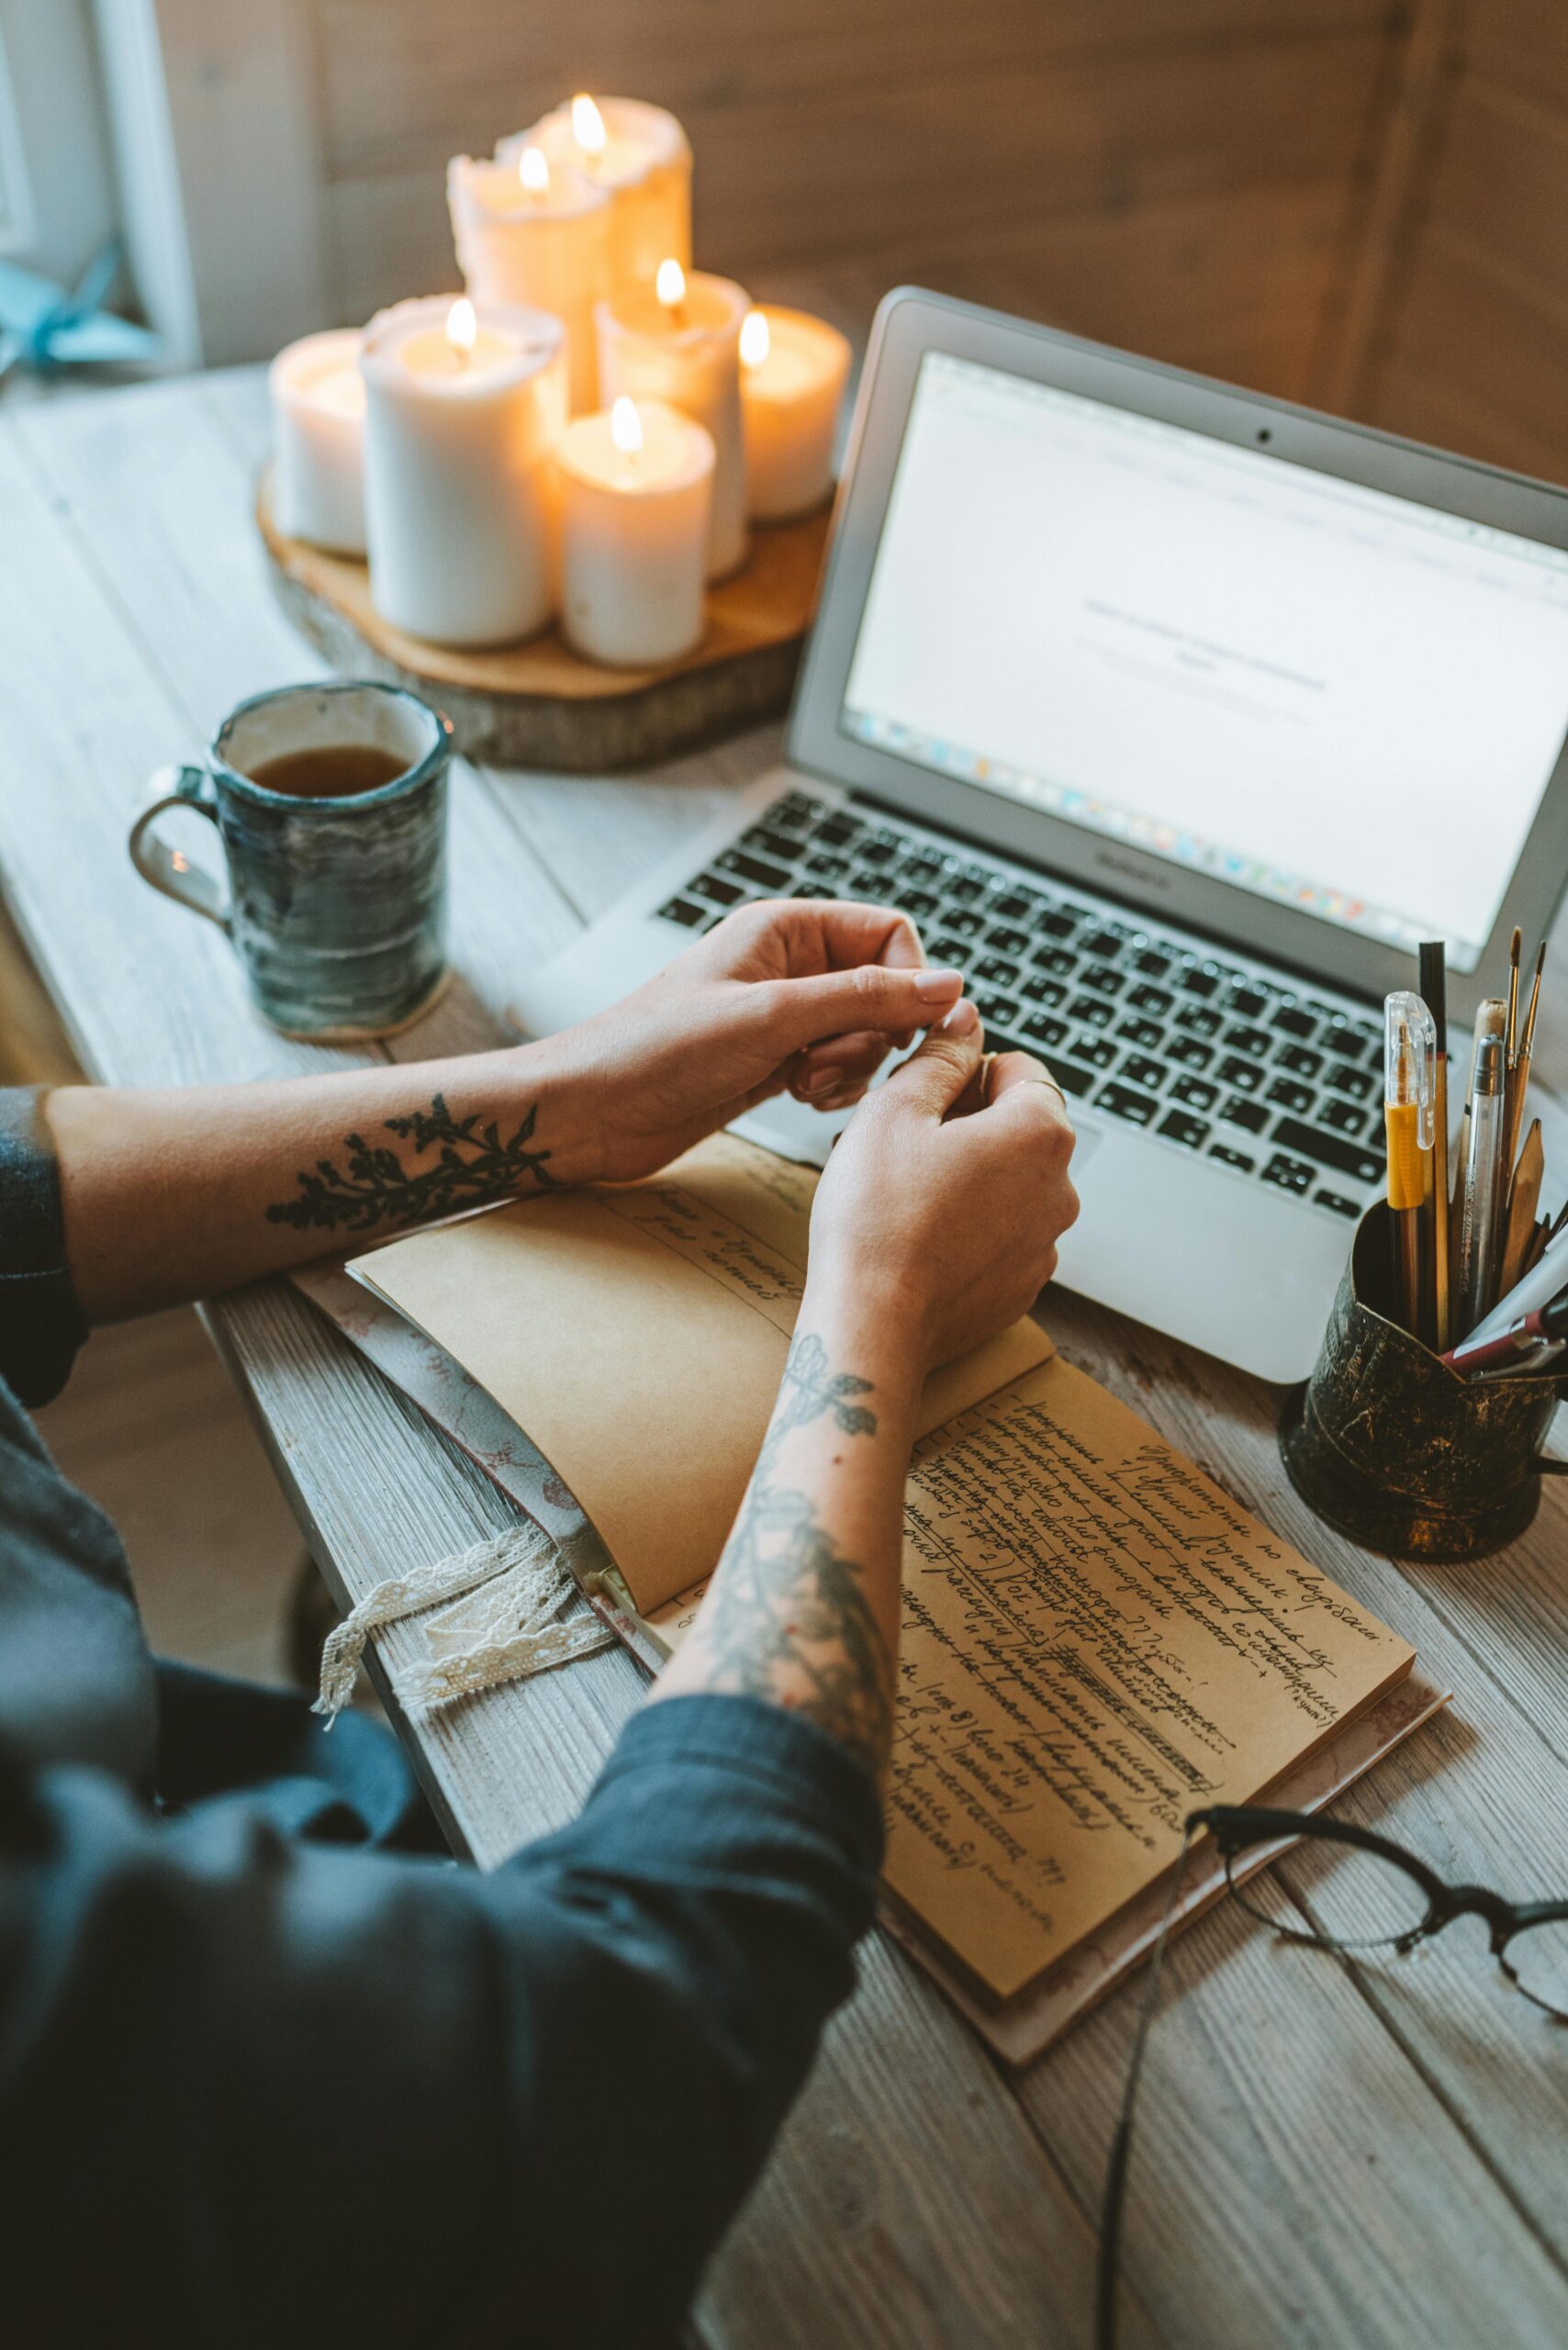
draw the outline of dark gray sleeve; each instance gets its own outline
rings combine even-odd
[[[50,1401],[63,1385],[88,1329],[66,1267],[58,1166],[40,1107],[45,1088],[0,1089],[0,1376],[29,1407]]]
[[[463,1867],[290,1843],[237,1799],[158,1822],[100,1774],[62,1772],[0,1787],[0,2231],[8,2240],[6,2312],[19,2340],[121,2339],[245,2345],[527,2344],[532,2350],[667,2344],[710,2253],[750,2187],[808,2068],[823,2020],[852,1987],[852,1947],[871,1919],[882,1832],[871,1785],[845,1751],[820,1730],[747,1697],[689,1696],[650,1707],[633,1719],[579,1818],[487,1877]]]

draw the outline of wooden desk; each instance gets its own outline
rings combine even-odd
[[[1325,1955],[1271,1947],[1231,1905],[1180,1941],[1151,2047],[1129,2217],[1127,2341],[1195,2350],[1262,2350],[1262,2345],[1562,2344],[1568,2326],[1568,2038],[1506,1988],[1469,1924],[1416,1960],[1347,1972]],[[115,1083],[245,1079],[340,1065],[343,1056],[289,1045],[258,1024],[222,937],[140,884],[125,854],[126,822],[152,767],[196,750],[234,699],[317,666],[272,606],[248,517],[265,424],[259,373],[57,399],[0,419],[0,878],[89,1069]],[[711,2269],[696,2323],[711,2350],[886,2350],[1087,2342],[1097,2203],[1133,2012],[1119,1995],[1018,2080],[1004,2075],[903,1955],[878,1938],[764,2182]],[[1274,1393],[1118,1317],[1061,1294],[1047,1312],[1061,1345],[1412,1641],[1457,1702],[1343,1808],[1406,1839],[1445,1873],[1524,1895],[1568,1892],[1568,1495],[1550,1489],[1535,1529],[1508,1553],[1472,1568],[1406,1569],[1355,1550],[1310,1518],[1287,1487],[1273,1443]],[[460,771],[454,801],[456,987],[428,1022],[386,1048],[398,1061],[494,1041],[516,973],[556,948],[778,748],[773,731],[652,778],[610,782]],[[220,1300],[209,1323],[253,1409],[317,1557],[347,1593],[498,1529],[507,1514],[491,1487],[285,1286]],[[486,1698],[420,1735],[422,1768],[477,1860],[487,1864],[571,1814],[644,1684],[631,1659],[615,1651]]]

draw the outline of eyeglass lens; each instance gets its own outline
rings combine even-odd
[[[1568,2021],[1568,1919],[1559,1919],[1521,1929],[1509,1939],[1501,1953],[1501,1963],[1521,1991],[1533,2001],[1561,2020]]]
[[[1227,1873],[1235,1897],[1252,1916],[1282,1936],[1348,1952],[1394,1945],[1420,1930],[1430,1915],[1427,1892],[1417,1881],[1386,1858],[1353,1846],[1313,1841],[1291,1854],[1289,1889],[1273,1865],[1238,1883],[1237,1872],[1245,1866],[1245,1852],[1227,1859]]]

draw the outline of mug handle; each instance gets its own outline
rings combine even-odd
[[[162,893],[230,932],[230,911],[227,897],[212,876],[189,862],[181,853],[171,850],[152,828],[164,810],[175,807],[194,809],[217,826],[218,818],[211,779],[206,768],[178,763],[157,770],[149,781],[150,802],[132,824],[129,838],[129,856],[141,878]]]

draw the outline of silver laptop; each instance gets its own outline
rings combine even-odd
[[[964,968],[995,1048],[1022,1045],[1047,1061],[1072,1105],[1082,1215],[1060,1249],[1061,1282],[1271,1380],[1295,1380],[1311,1368],[1357,1217],[1383,1183],[1381,999],[1415,980],[1417,942],[1444,938],[1456,1027],[1502,977],[1508,925],[1542,935],[1568,870],[1568,493],[926,293],[902,290],[879,309],[856,410],[823,596],[790,715],[785,768],[758,783],[521,991],[520,1016],[543,1035],[614,1001],[734,907],[758,896],[836,894],[901,906],[916,919],[931,959]],[[840,1124],[788,1102],[753,1114],[742,1129],[792,1157],[822,1161]]]

